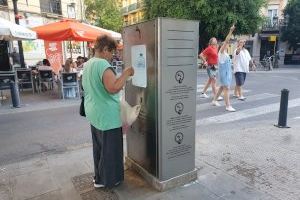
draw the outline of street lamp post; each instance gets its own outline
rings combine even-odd
[[[20,63],[22,68],[25,68],[24,54],[23,51],[22,41],[19,40],[18,43],[19,51],[20,59]],[[18,13],[17,0],[12,0],[13,4],[14,11],[15,21],[16,24],[19,24],[19,17]]]

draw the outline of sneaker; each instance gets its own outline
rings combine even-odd
[[[218,101],[222,101],[223,99],[222,95],[221,97],[220,95],[217,100]]]
[[[222,106],[216,101],[212,101],[212,105],[215,106]]]
[[[246,97],[242,96],[237,98],[239,99],[238,100],[244,101],[245,99],[246,101]]]
[[[101,188],[106,187],[104,185],[100,184],[94,183],[94,187],[97,188]]]
[[[233,94],[234,99],[235,98],[238,98],[240,96]]]
[[[200,96],[202,98],[209,98],[209,96],[205,93],[202,92]]]
[[[226,110],[230,112],[235,112],[237,110],[235,109],[231,106],[228,107],[226,107]]]

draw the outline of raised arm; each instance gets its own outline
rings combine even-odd
[[[113,94],[118,92],[123,88],[128,77],[134,75],[134,69],[131,67],[126,67],[123,72],[119,78],[116,78],[116,77],[112,70],[109,68],[104,72],[103,77],[103,83],[105,88],[109,93]]]
[[[222,45],[220,49],[220,52],[223,53],[226,48],[229,41],[231,37],[234,30],[235,30],[235,27],[236,26],[232,25],[228,34],[225,39],[225,40]]]

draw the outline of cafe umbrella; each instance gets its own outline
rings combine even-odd
[[[37,37],[40,39],[51,41],[69,41],[71,45],[71,41],[86,41],[91,42],[95,41],[98,36],[104,35],[108,35],[112,37],[114,36],[111,32],[105,29],[101,30],[101,28],[84,23],[80,22],[76,20],[68,19],[63,19],[63,20],[56,22],[51,23],[40,26],[34,27],[31,29],[37,32]]]

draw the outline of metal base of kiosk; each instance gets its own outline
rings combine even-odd
[[[192,171],[170,179],[163,181],[158,180],[158,179],[148,172],[138,164],[134,161],[128,157],[125,157],[126,161],[125,162],[128,168],[132,169],[138,173],[153,187],[157,190],[161,192],[180,186],[190,183],[196,180],[197,180],[197,168]]]

